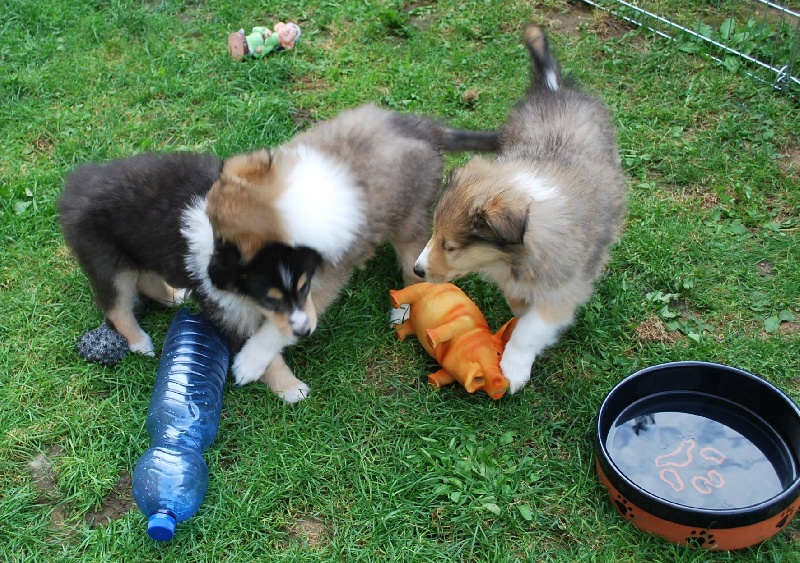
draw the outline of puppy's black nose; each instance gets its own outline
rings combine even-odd
[[[425,277],[425,270],[424,268],[420,266],[415,264],[415,265],[413,269],[414,272],[418,277],[423,278]]]
[[[300,337],[300,338],[309,336],[312,332],[310,326],[306,325],[303,326],[298,328],[294,328],[293,330],[293,334],[298,337]]]

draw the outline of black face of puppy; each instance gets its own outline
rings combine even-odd
[[[283,331],[299,337],[308,336],[316,327],[316,312],[309,295],[311,279],[323,259],[318,252],[308,247],[292,247],[277,242],[263,246],[250,261],[243,261],[238,248],[232,244],[215,239],[215,248],[208,270],[209,279],[218,288],[247,296],[263,314]]]

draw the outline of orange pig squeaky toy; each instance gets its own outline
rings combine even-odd
[[[408,304],[408,318],[393,326],[400,341],[414,334],[427,352],[438,362],[442,369],[428,375],[428,382],[438,388],[458,381],[470,394],[482,389],[495,400],[501,398],[506,392],[509,385],[499,366],[503,351],[516,323],[516,318],[512,318],[495,335],[490,331],[487,321],[475,303],[459,288],[451,283],[433,284],[424,281],[399,290],[390,290],[390,303],[396,310]]]

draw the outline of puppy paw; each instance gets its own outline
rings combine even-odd
[[[251,383],[260,379],[266,367],[260,354],[250,352],[251,348],[244,347],[235,357],[232,369],[234,377],[235,383],[239,385],[245,385]]]
[[[179,289],[174,289],[173,296],[170,305],[173,306],[177,306],[183,304],[186,300],[188,296],[188,290],[183,288]]]
[[[140,332],[139,339],[134,342],[129,342],[129,350],[134,353],[142,354],[146,356],[153,357],[155,356],[155,349],[152,341],[148,334],[142,331]]]
[[[508,394],[513,394],[522,389],[528,382],[531,376],[531,364],[523,359],[517,358],[513,354],[505,353],[500,363],[500,368],[503,374],[509,382]]]
[[[306,384],[302,382],[297,382],[299,383],[287,389],[277,393],[279,397],[280,397],[288,403],[293,404],[307,398],[310,393],[310,387]]]

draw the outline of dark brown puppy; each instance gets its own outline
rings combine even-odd
[[[234,348],[240,347],[266,320],[294,338],[310,334],[316,326],[316,312],[308,297],[310,281],[322,257],[312,249],[275,243],[258,248],[243,258],[233,245],[219,245],[213,261],[214,239],[209,221],[202,210],[207,192],[218,178],[222,163],[214,156],[193,154],[143,154],[131,158],[78,167],[67,179],[64,191],[58,202],[59,216],[66,242],[89,277],[97,304],[109,321],[127,339],[130,351],[154,355],[152,339],[142,330],[133,313],[134,299],[138,291],[165,305],[182,303],[188,290],[225,332]],[[236,170],[236,161],[227,165],[230,174]]]

